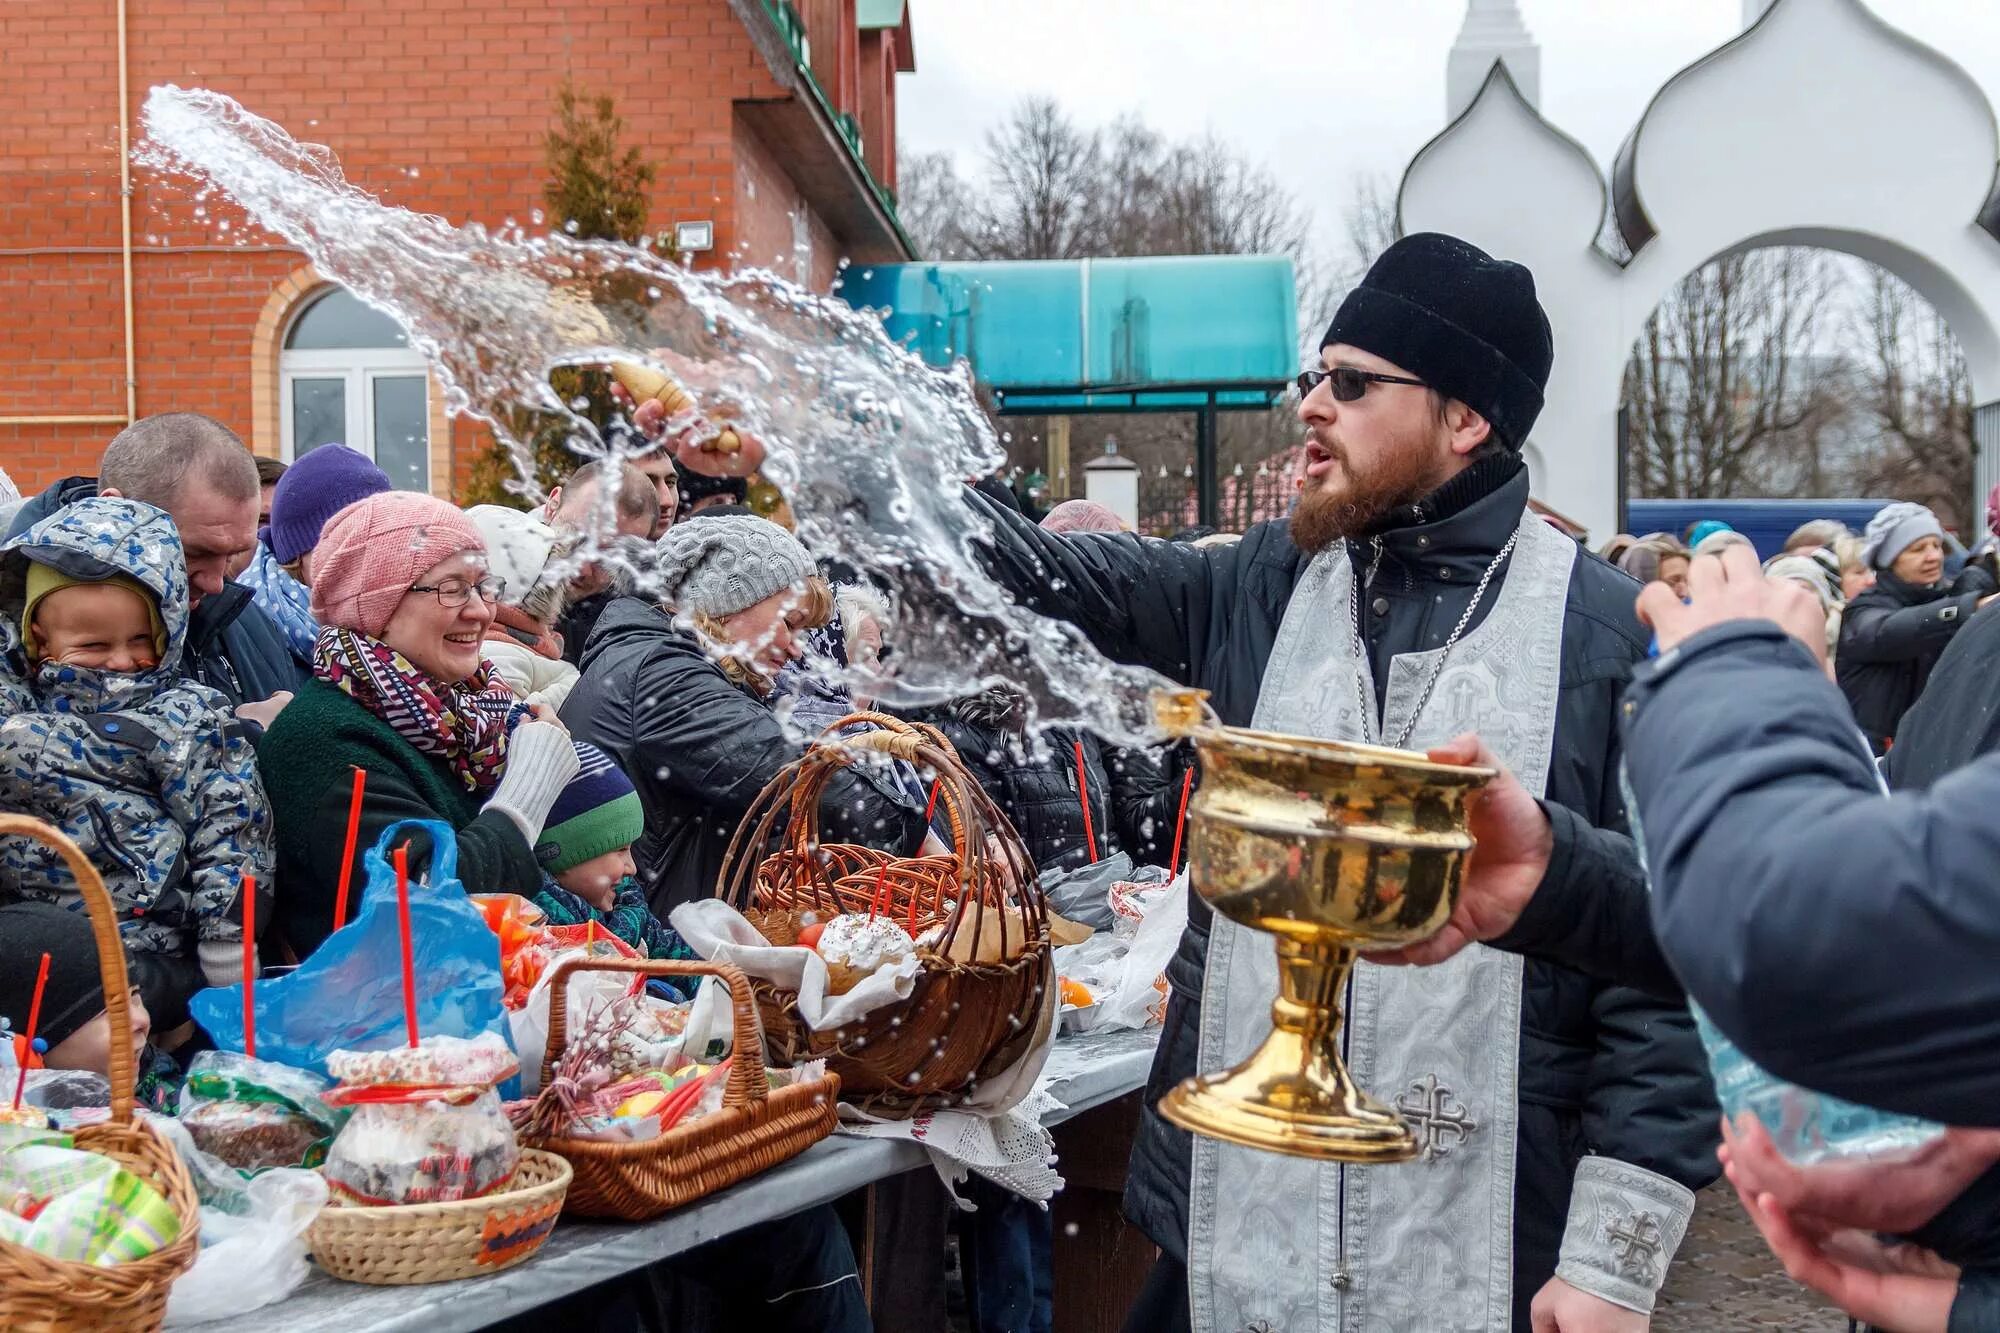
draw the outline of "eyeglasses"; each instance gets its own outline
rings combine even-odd
[[[1422,380],[1365,371],[1349,366],[1339,366],[1329,370],[1305,370],[1297,376],[1296,383],[1302,398],[1309,395],[1323,382],[1330,382],[1332,395],[1337,402],[1353,402],[1362,398],[1371,383],[1426,387]]]
[[[498,604],[505,592],[506,582],[503,578],[489,576],[476,582],[456,577],[449,577],[434,585],[411,585],[408,592],[433,592],[442,608],[457,609],[466,605],[475,592],[487,604]]]

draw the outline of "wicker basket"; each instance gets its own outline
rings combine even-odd
[[[647,1220],[729,1186],[787,1160],[835,1131],[840,1083],[835,1074],[772,1091],[767,1087],[755,1003],[749,979],[734,966],[660,961],[567,959],[558,964],[550,984],[549,1034],[541,1085],[546,1088],[567,1042],[566,995],[568,973],[579,971],[635,972],[650,976],[715,975],[730,989],[734,1027],[732,1061],[721,1109],[645,1142],[611,1143],[552,1137],[534,1139],[535,1146],[566,1158],[575,1173],[564,1210],[576,1215],[631,1221]]]
[[[724,862],[717,891],[774,942],[790,943],[805,912],[824,918],[882,901],[881,912],[921,932],[942,923],[942,936],[918,953],[921,966],[910,997],[835,1032],[814,1032],[798,1017],[795,992],[755,983],[770,1059],[781,1065],[824,1057],[849,1101],[880,1117],[903,1116],[959,1098],[976,1082],[1005,1070],[1031,1049],[1044,1031],[1053,980],[1046,907],[1029,858],[1012,826],[965,769],[950,745],[937,731],[878,714],[860,713],[842,719],[760,793],[737,830]],[[818,840],[818,811],[824,788],[841,768],[872,755],[887,755],[936,774],[941,808],[953,832],[953,856],[900,858]],[[997,918],[1006,962],[957,962],[948,956],[961,927],[976,933]],[[839,733],[858,722],[875,728],[852,736]],[[768,856],[758,855],[776,839],[783,844]]]
[[[525,1148],[510,1187],[475,1199],[409,1205],[363,1206],[335,1197],[312,1224],[307,1240],[315,1262],[336,1278],[371,1285],[412,1285],[484,1276],[518,1264],[536,1252],[554,1227],[573,1174],[568,1162],[552,1154]]]
[[[0,1327],[12,1333],[68,1333],[73,1330],[143,1333],[161,1326],[171,1284],[192,1265],[198,1246],[198,1200],[189,1172],[171,1145],[134,1117],[135,1066],[130,1043],[129,982],[115,907],[100,876],[75,843],[51,826],[23,815],[0,814],[0,834],[33,838],[54,848],[63,858],[81,890],[94,937],[113,1039],[110,1052],[111,1115],[109,1122],[76,1130],[72,1137],[76,1147],[109,1156],[159,1191],[181,1222],[180,1234],[171,1244],[141,1259],[113,1266],[56,1260],[27,1247],[0,1241]]]

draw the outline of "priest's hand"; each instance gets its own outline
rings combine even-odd
[[[1404,948],[1366,954],[1369,961],[1382,964],[1433,965],[1447,960],[1472,943],[1492,940],[1514,926],[1546,874],[1553,848],[1553,835],[1547,818],[1537,802],[1476,735],[1466,734],[1427,752],[1433,762],[1484,766],[1498,770],[1494,779],[1467,799],[1468,827],[1477,842],[1465,868],[1458,904],[1444,928],[1433,938]]]
[[[1532,1333],[1646,1333],[1650,1326],[1650,1316],[1613,1303],[1581,1290],[1558,1278],[1551,1278],[1536,1295],[1531,1306]]]
[[[1802,1225],[1825,1231],[1845,1229],[1893,1233],[1914,1231],[1931,1221],[2000,1158],[2000,1130],[1953,1128],[1914,1151],[1882,1160],[1830,1161],[1802,1167],[1784,1158],[1754,1115],[1746,1115],[1737,1125],[1722,1121],[1723,1144],[1717,1151],[1730,1181],[1746,1199],[1767,1196]]]
[[[1813,594],[1791,579],[1766,579],[1753,548],[1733,544],[1717,556],[1697,556],[1690,565],[1688,598],[1684,603],[1666,584],[1655,582],[1642,589],[1636,605],[1639,617],[1654,629],[1660,651],[1664,653],[1695,634],[1719,624],[1739,620],[1770,620],[1805,645],[1824,669],[1827,663],[1824,611]]]

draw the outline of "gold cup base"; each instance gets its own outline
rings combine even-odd
[[[1186,1130],[1242,1146],[1301,1158],[1357,1164],[1383,1164],[1410,1160],[1419,1154],[1418,1138],[1404,1120],[1342,1078],[1324,1083],[1296,1070],[1272,1075],[1266,1055],[1269,1043],[1236,1070],[1184,1080],[1162,1099],[1158,1107],[1167,1120]]]
[[[1272,1007],[1272,1029],[1257,1050],[1233,1069],[1185,1080],[1163,1098],[1158,1109],[1169,1121],[1189,1131],[1243,1146],[1307,1159],[1358,1164],[1395,1163],[1416,1157],[1419,1150],[1417,1137],[1402,1117],[1358,1088],[1341,1060],[1340,1001],[1355,956],[1350,950],[1325,942],[1280,935],[1276,943],[1280,992]]]

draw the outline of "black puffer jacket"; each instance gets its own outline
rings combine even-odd
[[[731,682],[689,634],[675,627],[672,616],[642,598],[618,597],[605,608],[585,648],[581,675],[560,712],[575,738],[590,741],[611,754],[634,783],[645,811],[645,832],[633,851],[653,911],[662,918],[677,904],[713,895],[730,838],[760,790],[802,752],[764,702]],[[826,837],[904,852],[913,852],[925,836],[921,813],[902,809],[848,772],[831,781],[821,808]]]
[[[1092,860],[1079,797],[1075,746],[1081,742],[1091,815],[1089,834],[1100,857],[1122,850],[1141,863],[1164,819],[1165,779],[1160,765],[1144,752],[1108,746],[1092,733],[1074,728],[1049,728],[1041,736],[1045,751],[1032,753],[1022,732],[1021,696],[999,688],[929,712],[924,719],[945,733],[975,779],[1016,827],[1038,871],[1076,868]]]
[[[254,601],[250,589],[227,581],[219,593],[203,597],[190,614],[182,666],[187,676],[224,694],[232,706],[264,700],[281,691],[297,691],[307,678],[278,626]],[[15,537],[67,504],[97,495],[96,478],[75,475],[55,483],[24,504],[8,526],[7,538]]]
[[[1878,756],[1886,751],[1903,717],[1922,692],[1938,659],[1959,629],[1971,618],[1980,597],[1996,590],[1993,580],[1982,564],[1968,564],[1952,582],[1923,587],[1905,583],[1884,570],[1875,585],[1851,600],[1843,614],[1836,660],[1837,680],[1859,723]]]
[[[1532,960],[1525,971],[1514,1241],[1517,1321],[1525,1327],[1527,1303],[1555,1269],[1576,1162],[1587,1150],[1623,1160],[1698,1188],[1715,1177],[1716,1110],[1704,1059],[1684,1006]],[[1122,534],[1052,536],[972,496],[995,530],[989,567],[1027,606],[1078,625],[1106,655],[1209,690],[1211,703],[1227,724],[1248,725],[1286,605],[1308,562],[1280,520],[1257,525],[1235,546],[1205,550]],[[1515,458],[1477,464],[1420,504],[1393,515],[1377,579],[1368,591],[1368,641],[1377,681],[1386,681],[1392,655],[1440,646],[1463,611],[1479,575],[1517,525],[1526,503],[1529,480]],[[1559,699],[1546,797],[1596,825],[1623,829],[1625,816],[1617,787],[1616,702],[1647,641],[1632,612],[1637,584],[1602,561],[1580,552],[1571,576],[1561,650]],[[1196,1071],[1200,997],[1210,914],[1195,898],[1184,943],[1167,971],[1172,991],[1127,1188],[1126,1211],[1170,1256],[1185,1257],[1191,1142],[1151,1110],[1172,1084]]]

